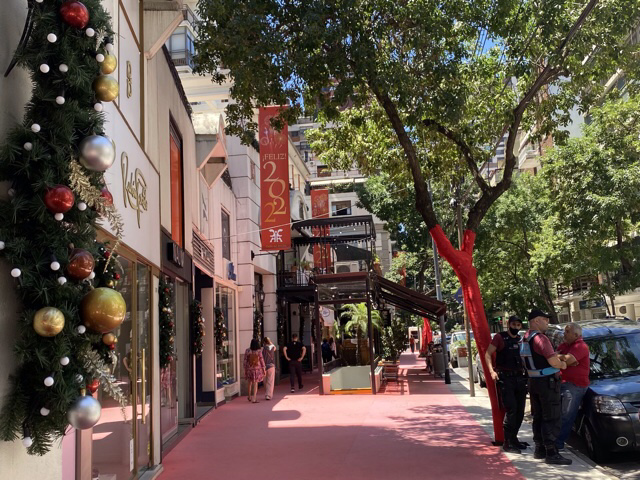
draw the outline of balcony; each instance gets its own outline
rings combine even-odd
[[[567,299],[574,296],[586,294],[591,288],[593,286],[599,284],[597,276],[584,276],[576,279],[569,285],[556,284],[556,287],[558,299]]]
[[[188,27],[183,25],[177,28],[166,43],[167,48],[170,54],[175,67],[188,67],[191,71],[195,66],[194,57],[195,53],[194,38],[192,31]]]

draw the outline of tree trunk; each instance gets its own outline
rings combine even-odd
[[[611,315],[615,315],[615,295],[613,291],[612,284],[609,272],[606,273],[607,282],[606,289],[607,289],[607,293],[610,299],[611,307],[611,311],[608,313]],[[607,310],[609,310],[608,305],[607,306]],[[605,303],[606,305],[606,300]]]
[[[622,271],[625,275],[630,273],[633,267],[631,263],[628,258],[624,255],[623,246],[623,232],[622,221],[620,220],[615,223],[616,235],[616,247],[618,251],[621,264]]]
[[[550,323],[555,324],[559,324],[558,316],[556,312],[548,282],[547,280],[539,277],[536,279],[542,296],[544,300],[547,310],[550,316]]]
[[[473,263],[473,251],[476,233],[470,230],[464,232],[462,248],[458,251],[454,248],[440,226],[436,225],[430,232],[440,254],[452,267],[460,282],[462,289],[471,327],[475,338],[480,358],[484,371],[488,371],[485,359],[485,353],[491,341],[491,337],[477,278],[477,273]],[[502,424],[505,412],[500,408],[495,384],[491,376],[486,376],[486,382],[491,404],[494,430],[496,443],[502,443],[505,439]]]

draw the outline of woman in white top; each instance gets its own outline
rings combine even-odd
[[[268,337],[264,337],[263,342],[263,355],[266,369],[265,382],[265,400],[271,400],[273,394],[275,378],[275,356],[276,348]]]

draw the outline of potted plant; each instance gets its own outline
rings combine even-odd
[[[308,271],[311,269],[311,263],[305,260],[301,260],[300,262],[300,266],[303,270]]]
[[[378,255],[374,253],[374,257],[373,258],[374,264],[373,266],[374,270],[377,274],[382,276],[382,272],[380,263],[380,259]]]
[[[405,350],[406,332],[405,325],[397,319],[393,319],[390,326],[384,328],[382,334],[383,358],[384,374],[386,378],[393,377],[397,379],[398,373],[399,360],[400,354]]]
[[[361,365],[360,350],[360,338],[366,338],[368,323],[368,318],[367,307],[365,303],[347,304],[343,306],[343,310],[340,316],[340,320],[345,322],[343,329],[344,332],[353,336],[357,339],[356,348],[356,362]],[[377,310],[371,310],[371,317],[373,328],[380,330],[382,326],[382,320],[380,314]]]

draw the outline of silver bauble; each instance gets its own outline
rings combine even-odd
[[[96,399],[91,396],[79,396],[76,400],[70,407],[67,415],[70,424],[77,429],[87,429],[92,427],[99,421],[101,414],[101,405]]]
[[[97,172],[104,172],[112,165],[115,160],[115,146],[109,137],[97,135],[92,135],[82,140],[79,147],[80,153],[80,162],[86,169]]]

